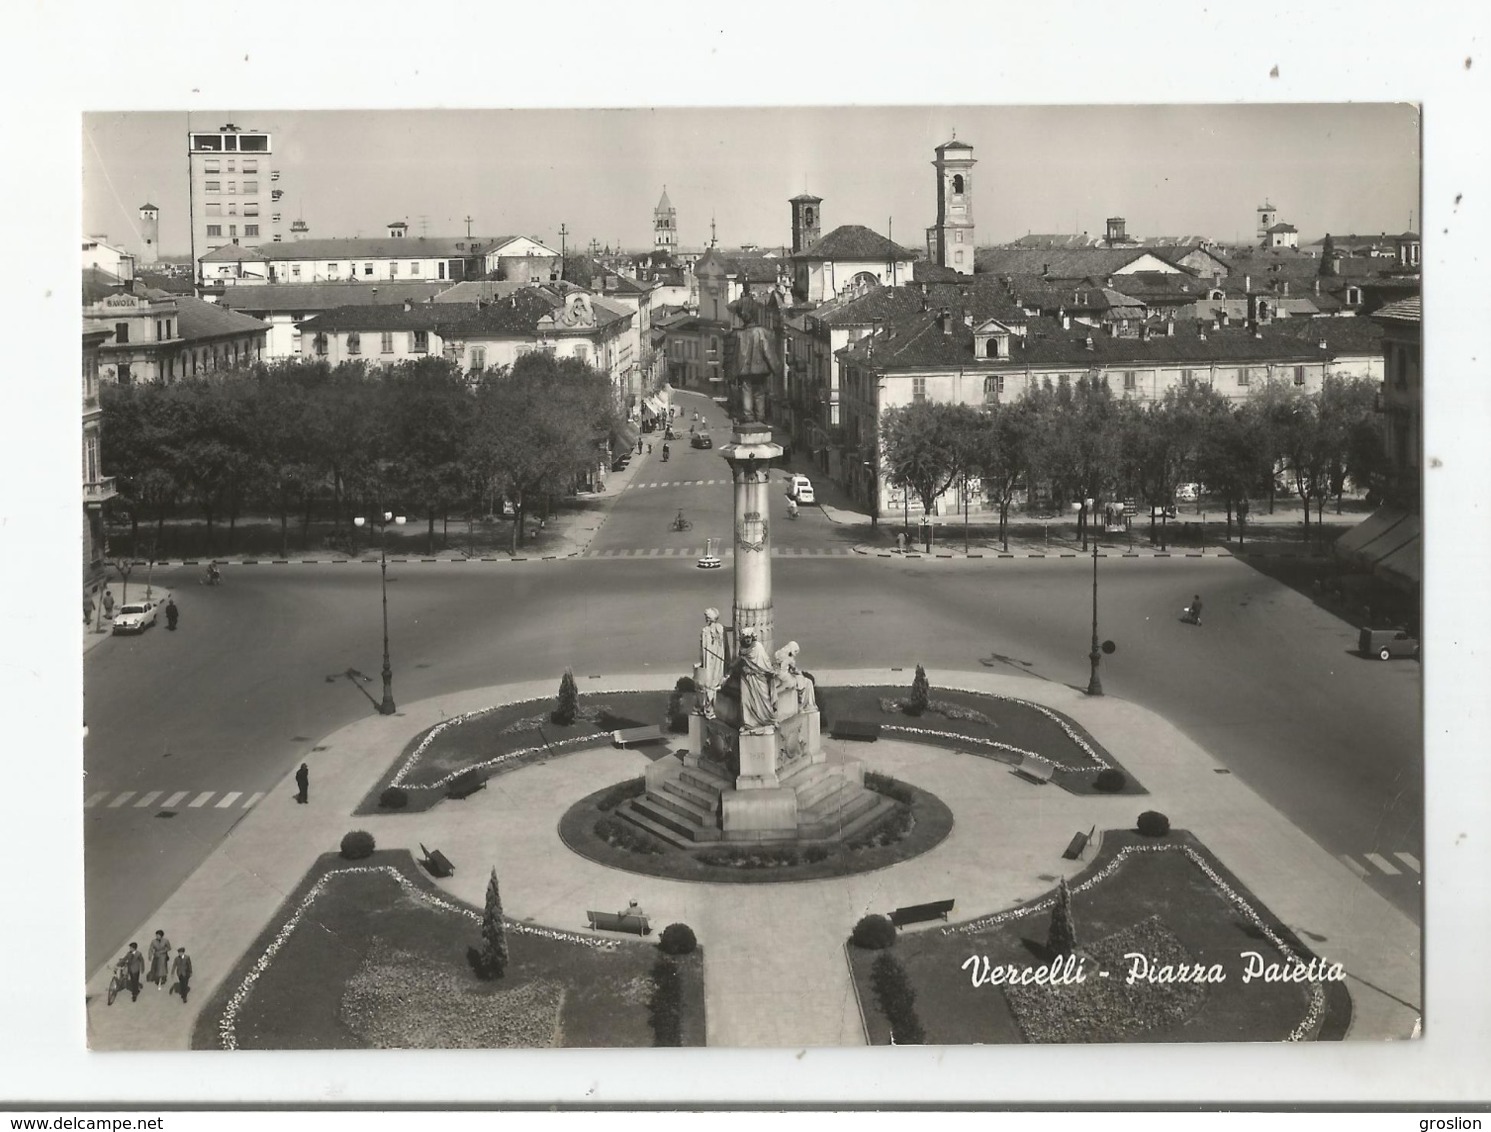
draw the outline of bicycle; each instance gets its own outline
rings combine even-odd
[[[691,521],[685,518],[681,509],[671,524],[671,530],[678,532],[686,531],[691,529],[693,525]]]
[[[107,1004],[112,1005],[121,990],[125,989],[128,984],[122,962],[115,967],[108,986],[107,993]]]

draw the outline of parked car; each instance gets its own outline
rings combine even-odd
[[[157,617],[157,604],[147,601],[136,601],[123,604],[116,610],[112,632],[116,634],[129,633],[142,633],[147,628],[155,624]]]
[[[706,433],[695,433],[691,439],[691,446],[696,449],[712,449],[713,445],[711,436]]]
[[[1197,482],[1177,484],[1174,498],[1178,502],[1194,502],[1198,500],[1200,493],[1200,486]]]
[[[1364,627],[1360,630],[1359,651],[1363,657],[1376,657],[1381,660],[1386,661],[1395,657],[1407,657],[1418,658],[1420,654],[1420,642],[1405,630],[1399,629],[1376,629]]]
[[[801,474],[794,474],[791,478],[788,491],[788,495],[793,498],[800,504],[815,504],[815,495],[813,486],[809,477]]]

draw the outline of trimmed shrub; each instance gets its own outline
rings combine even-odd
[[[676,1047],[682,1045],[682,981],[674,961],[661,957],[652,969],[653,992],[648,1005],[649,1022],[653,1032],[655,1047]]]
[[[851,850],[871,849],[895,844],[905,838],[913,828],[915,823],[911,808],[904,806],[898,806],[894,810],[859,833],[845,843],[846,847]]]
[[[664,953],[675,956],[689,954],[695,950],[697,942],[694,932],[684,923],[674,923],[667,926],[660,935],[659,946]]]
[[[811,864],[821,862],[828,859],[831,854],[829,848],[822,846],[809,846],[803,852],[803,857],[804,861]]]
[[[447,796],[453,798],[464,798],[484,786],[486,780],[484,775],[476,769],[469,769],[462,772],[447,785]]]
[[[551,720],[554,724],[564,726],[572,725],[577,717],[578,707],[578,690],[571,670],[567,668],[562,676],[555,708],[551,715]]]
[[[1138,816],[1137,829],[1140,834],[1150,837],[1160,837],[1166,835],[1170,829],[1170,823],[1168,818],[1165,814],[1155,811],[1145,811]]]
[[[892,777],[873,771],[866,771],[864,775],[864,784],[867,789],[909,806],[913,801],[913,794],[910,788]]]
[[[375,840],[372,834],[361,830],[355,830],[347,833],[341,840],[340,851],[342,857],[351,860],[357,860],[366,858],[372,855],[376,847]]]
[[[1112,793],[1120,792],[1126,785],[1127,779],[1124,773],[1116,768],[1109,767],[1098,772],[1093,781],[1093,787],[1097,792]]]
[[[677,734],[688,733],[688,715],[693,703],[692,697],[697,692],[693,678],[685,676],[678,679],[668,701],[668,726],[670,731]]]
[[[856,923],[849,941],[856,946],[866,950],[882,950],[892,947],[896,941],[896,929],[887,916],[875,914],[870,914],[863,917]]]
[[[609,789],[596,803],[596,808],[601,812],[608,812],[626,801],[643,795],[646,791],[646,783],[645,778],[639,777],[618,784]]]
[[[907,714],[913,716],[922,716],[928,708],[930,697],[930,685],[923,666],[918,663],[916,670],[909,699],[904,702],[903,711]]]
[[[894,955],[884,954],[874,960],[871,971],[871,982],[878,1005],[890,1024],[893,1043],[899,1045],[925,1044],[925,1032],[915,1010],[915,993],[903,966]]]
[[[594,835],[614,848],[651,855],[661,854],[664,848],[650,835],[627,822],[610,816],[598,819],[593,828]]]
[[[386,787],[380,794],[378,806],[388,809],[400,809],[407,806],[409,798],[407,791],[403,788],[396,786]]]
[[[1070,955],[1076,949],[1075,929],[1071,908],[1071,898],[1069,888],[1064,877],[1060,881],[1048,931],[1047,950],[1053,957]]]

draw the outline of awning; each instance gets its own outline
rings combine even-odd
[[[1412,589],[1422,585],[1422,541],[1416,537],[1409,543],[1381,559],[1374,569],[1374,573],[1390,583],[1404,589]]]
[[[666,407],[665,403],[658,395],[654,394],[647,397],[643,402],[643,407],[650,415],[657,416],[662,414]]]
[[[639,434],[638,428],[627,422],[619,422],[613,427],[611,437],[614,451],[627,451],[635,448]]]
[[[1376,576],[1398,587],[1411,590],[1422,582],[1422,523],[1420,517],[1394,508],[1382,508],[1337,540],[1334,553],[1348,562],[1369,569]]]
[[[1349,559],[1353,558],[1369,544],[1386,534],[1407,519],[1407,513],[1393,508],[1381,508],[1336,540],[1332,548],[1337,556]]]

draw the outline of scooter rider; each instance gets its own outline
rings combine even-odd
[[[1201,618],[1202,602],[1199,594],[1193,596],[1193,600],[1186,612],[1187,618],[1194,624],[1198,626],[1201,624]]]

